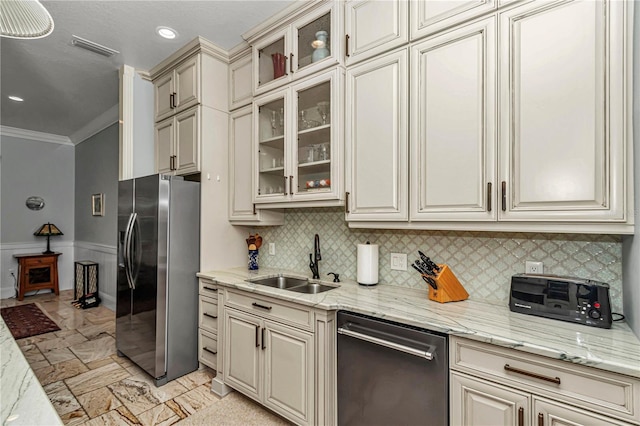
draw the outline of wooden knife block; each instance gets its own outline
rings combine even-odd
[[[437,276],[434,278],[439,289],[435,290],[430,286],[428,286],[429,292],[429,299],[437,302],[442,303],[466,300],[470,296],[448,266],[445,264],[438,265],[441,269]]]

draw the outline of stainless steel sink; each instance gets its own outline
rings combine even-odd
[[[308,284],[298,286],[293,288],[289,288],[288,290],[298,292],[300,293],[315,294],[327,291],[336,288],[332,286],[326,285],[319,283],[306,283]]]
[[[276,288],[285,289],[289,289],[293,287],[304,285],[308,283],[308,279],[302,279],[290,277],[282,276],[272,277],[259,279],[249,280],[249,282]]]
[[[308,281],[308,279],[303,279],[284,276],[273,277],[247,280],[250,282],[256,284],[303,293],[310,294],[315,294],[327,291],[336,288],[336,287]]]

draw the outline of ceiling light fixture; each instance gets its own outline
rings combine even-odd
[[[48,36],[54,30],[54,23],[50,14],[38,0],[19,0],[3,1],[0,2],[0,36],[9,38],[24,39],[36,39]]]
[[[110,57],[121,52],[118,51],[83,38],[79,37],[73,34],[71,44],[78,47],[100,54],[107,57]]]
[[[19,102],[23,102],[25,100],[22,98],[17,96],[11,95],[7,97],[13,101]]]
[[[163,26],[160,26],[156,28],[157,33],[162,37],[166,39],[175,39],[178,35],[176,31],[171,28]]]

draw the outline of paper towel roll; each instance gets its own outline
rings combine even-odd
[[[368,241],[367,244],[357,244],[357,282],[362,285],[374,285],[378,283],[378,260],[379,246],[376,244],[370,244]]]

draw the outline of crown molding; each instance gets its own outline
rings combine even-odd
[[[71,142],[75,145],[83,142],[94,135],[117,122],[119,117],[119,104],[116,104],[99,116],[92,120],[80,129],[72,134],[70,137]]]
[[[172,69],[178,63],[193,55],[201,52],[206,53],[215,58],[222,61],[227,64],[229,63],[229,56],[228,52],[202,37],[198,36],[193,39],[157,65],[150,70],[148,72],[152,80],[157,78],[168,70]]]
[[[242,41],[242,42],[230,49],[228,53],[229,57],[229,63],[233,62],[247,55],[251,55],[251,47],[246,41]]]
[[[69,137],[47,133],[23,129],[0,125],[0,135],[43,142],[55,143],[65,145],[74,145]]]
[[[242,38],[252,45],[256,38],[261,37],[267,31],[273,30],[275,26],[281,27],[288,24],[303,13],[321,4],[331,3],[331,0],[298,0],[279,12],[242,34]]]

